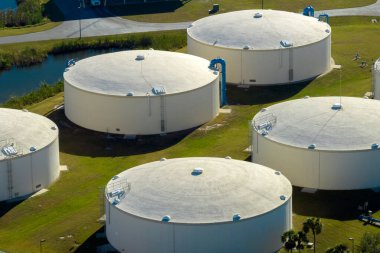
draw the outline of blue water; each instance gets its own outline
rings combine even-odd
[[[16,9],[17,7],[16,0],[0,0],[0,10],[12,9]]]
[[[43,63],[29,67],[23,68],[13,68],[10,70],[0,72],[0,103],[7,101],[12,96],[20,96],[37,88],[44,82],[52,85],[61,79],[65,68],[67,60],[73,58],[77,60],[104,53],[115,51],[111,49],[109,50],[90,50],[78,52],[55,56],[50,55]]]

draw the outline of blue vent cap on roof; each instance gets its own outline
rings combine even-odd
[[[233,217],[233,221],[239,221],[241,219],[241,215],[239,214],[234,214]]]
[[[164,217],[163,215],[162,221],[165,222],[169,222],[171,218],[169,215],[165,215]]]

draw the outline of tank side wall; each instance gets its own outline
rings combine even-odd
[[[199,89],[193,91],[165,97],[166,101],[165,106],[167,122],[167,132],[172,132],[191,128],[206,123],[218,115],[219,109],[219,80],[217,79],[210,84]]]
[[[173,225],[169,224],[163,224],[156,222],[150,222],[147,220],[140,219],[122,212],[107,202],[109,207],[106,219],[106,233],[108,241],[120,252],[147,253],[174,253],[174,242]]]
[[[321,189],[340,190],[346,190],[361,189],[379,187],[380,185],[380,150],[367,150],[369,151],[351,152],[331,152],[321,151],[321,173],[320,187]]]
[[[234,252],[239,253],[254,252],[271,253],[275,252],[281,248],[282,244],[280,240],[282,233],[290,229],[289,216],[288,211],[291,210],[287,207],[291,202],[288,203],[269,213],[253,218],[237,222],[203,225],[183,225],[179,224],[175,226],[176,252],[183,252],[187,253],[198,252],[203,253],[214,252],[227,253]],[[270,244],[264,243],[270,241]]]
[[[293,61],[294,77],[294,81],[299,81],[311,78],[317,76],[326,72],[330,70],[331,66],[331,35],[323,40],[303,47],[298,47],[294,48],[293,53]]]
[[[242,59],[241,50],[230,50],[222,48],[210,46],[199,42],[195,40],[188,35],[187,38],[187,47],[188,53],[197,56],[210,60],[219,57],[223,58],[226,62],[226,78],[228,83],[239,84],[242,82],[241,73],[241,63]]]
[[[109,133],[142,135],[153,134],[158,134],[162,132],[170,132],[188,129],[205,123],[217,116],[219,108],[219,84],[217,77],[212,83],[198,89],[192,91],[164,96],[162,105],[160,96],[132,97],[107,96],[88,92],[78,89],[65,82],[65,113],[68,119],[76,124],[85,128]],[[161,121],[162,115],[161,110],[163,110],[165,127],[165,131],[161,131]]]
[[[110,224],[107,220],[107,237],[111,244],[121,252],[148,253],[169,253],[173,252],[190,253],[208,253],[212,252],[227,253],[235,252],[240,253],[252,252],[271,253],[275,252],[281,248],[282,244],[280,240],[282,234],[291,228],[291,200],[280,207],[266,214],[250,219],[237,222],[213,224],[204,224],[200,225],[190,224],[176,224],[155,222],[135,217],[122,212],[110,205],[111,214],[106,215],[111,217]]]
[[[161,114],[159,97],[152,96],[128,98],[126,97],[108,96],[87,92],[76,88],[72,86],[65,81],[65,113],[68,119],[80,126],[89,129],[102,132],[125,134],[155,134],[160,133],[160,126]]]
[[[282,49],[280,47],[280,43],[278,49],[270,50],[241,50],[220,48],[205,44],[195,40],[188,35],[188,53],[205,58],[210,60],[216,57],[221,57],[225,59],[227,63],[227,82],[235,84],[264,85],[288,83],[301,81],[312,78],[324,73],[330,69],[331,65],[331,35],[320,41],[306,46]],[[289,69],[293,68],[293,78],[289,81]],[[292,57],[289,56],[292,51]]]
[[[7,168],[7,162],[6,160],[2,160],[1,162],[0,160],[0,201],[2,201],[8,199],[8,185]]]
[[[252,162],[264,165],[281,172],[291,181],[292,185],[303,187],[315,188],[319,188],[319,179],[320,175],[319,166],[319,154],[318,152],[305,149],[294,148],[290,146],[285,146],[269,140],[255,131],[253,131],[252,138]]]
[[[32,154],[24,156],[17,158],[15,158],[11,160],[12,173],[12,187],[13,185],[12,194],[12,198],[19,197],[34,192],[34,185],[32,173]]]
[[[374,87],[374,99],[380,100],[380,67],[378,70],[374,69],[373,72],[373,77],[374,81],[373,79]]]
[[[259,84],[276,84],[281,83],[288,82],[289,78],[289,50],[285,49],[279,50],[268,51],[264,51],[246,50],[242,51],[243,58],[242,65],[242,73],[243,83],[252,85]]]
[[[58,179],[60,172],[59,168],[60,164],[59,159],[59,142],[57,137],[54,142],[45,148],[38,152],[33,153],[31,159],[32,159],[33,183],[34,190],[39,190],[45,188],[49,186]]]
[[[252,140],[253,147],[252,152],[252,161],[269,167],[282,172],[294,185],[304,187],[328,190],[349,190],[380,187],[380,170],[377,169],[380,165],[380,150],[356,151],[349,152],[308,150],[282,145],[271,141],[253,131]]]
[[[11,165],[12,193],[12,198],[21,197],[32,193],[49,186],[58,178],[60,173],[59,166],[59,151],[58,136],[51,144],[42,149],[24,156],[17,157],[9,160]],[[7,161],[3,160],[0,164],[1,182],[4,187],[1,187],[1,191],[5,190],[5,193],[1,192],[0,195],[0,201],[9,199],[8,184],[8,180]]]

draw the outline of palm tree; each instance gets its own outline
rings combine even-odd
[[[326,253],[345,253],[349,252],[347,246],[343,244],[340,244],[336,245],[336,246],[332,248],[328,248],[325,252]]]
[[[293,231],[295,230],[291,230],[284,232],[285,233],[281,236],[281,240],[283,244],[284,242],[284,246],[286,250],[292,252],[293,249],[296,245],[297,234]]]
[[[301,252],[301,249],[304,249],[304,243],[307,243],[308,241],[308,239],[306,233],[302,231],[299,231],[296,235],[295,240],[296,238],[296,247],[299,253]]]
[[[303,231],[307,234],[310,230],[313,234],[314,252],[315,253],[316,253],[316,235],[321,233],[322,231],[322,224],[320,220],[320,218],[310,217],[303,223]]]

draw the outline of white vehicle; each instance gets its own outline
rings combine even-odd
[[[91,5],[94,6],[100,6],[101,4],[100,0],[91,0]]]

